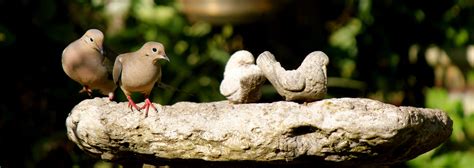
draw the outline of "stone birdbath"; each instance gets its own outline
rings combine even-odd
[[[438,146],[448,139],[452,131],[452,121],[445,112],[436,109],[396,106],[365,98],[342,98],[322,99],[326,93],[327,76],[326,69],[329,59],[323,52],[318,51],[310,53],[296,70],[285,70],[270,52],[261,53],[256,61],[249,51],[238,51],[232,55],[226,66],[220,91],[228,100],[208,103],[179,102],[175,104],[161,106],[158,113],[151,112],[146,118],[142,113],[130,110],[125,102],[116,103],[105,98],[97,98],[85,100],[76,105],[70,113],[66,121],[68,137],[84,152],[107,161],[121,163],[125,165],[140,165],[144,163],[157,166],[166,165],[173,167],[311,167],[315,166],[346,167],[387,166],[412,159]],[[260,88],[267,79],[272,84],[285,101],[266,103],[259,103]]]

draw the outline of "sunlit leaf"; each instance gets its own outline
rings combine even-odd
[[[188,42],[184,41],[185,40],[181,40],[179,41],[175,44],[174,51],[176,53],[181,55],[182,54],[187,50],[189,46]]]
[[[209,23],[205,22],[198,22],[189,27],[187,27],[184,29],[184,33],[189,36],[196,37],[201,37],[208,34],[211,30],[211,25]]]
[[[176,10],[172,7],[168,6],[156,6],[154,9],[154,21],[160,26],[164,27],[170,25],[170,23],[173,19],[176,14]]]
[[[334,47],[339,48],[346,51],[351,56],[355,56],[357,53],[357,41],[356,37],[360,32],[362,27],[362,23],[359,19],[353,18],[343,27],[342,27],[331,34],[329,38],[329,44]]]
[[[372,8],[372,0],[360,0],[359,3],[359,16],[363,22],[364,21],[367,24],[372,24],[374,20],[373,16],[371,12]]]
[[[424,167],[429,166],[432,157],[435,152],[435,150],[431,150],[431,151],[425,153],[407,162],[407,164],[411,167],[423,168]]]
[[[474,140],[474,114],[470,114],[469,116],[465,117],[463,123],[464,123],[464,127],[466,135],[469,139]]]
[[[457,162],[462,154],[458,152],[451,152],[449,153],[448,153],[432,158],[431,164],[427,167],[447,167]]]
[[[451,136],[451,140],[458,142],[465,140],[465,136],[463,128],[463,118],[462,105],[460,101],[461,100],[451,99],[450,100],[447,90],[440,88],[429,88],[431,89],[427,89],[426,96],[426,107],[431,108],[440,109],[448,113],[448,114],[453,121],[453,132]]]
[[[222,32],[223,37],[228,38],[231,36],[232,36],[233,32],[233,28],[232,25],[225,25],[224,27],[223,25]]]
[[[455,45],[457,46],[461,46],[465,44],[468,40],[469,38],[469,34],[467,30],[466,29],[462,29],[456,34],[455,41]]]
[[[425,12],[423,10],[419,9],[415,11],[414,14],[415,18],[417,22],[421,22],[424,21],[424,20],[426,16],[425,17]]]

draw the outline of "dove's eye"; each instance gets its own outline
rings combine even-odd
[[[154,52],[157,52],[157,49],[156,48],[152,48],[153,53]]]
[[[92,42],[94,41],[93,38],[88,39]]]

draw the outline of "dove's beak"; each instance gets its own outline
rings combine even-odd
[[[95,46],[94,49],[102,55],[104,55],[104,51],[103,48],[99,47],[100,46]]]
[[[170,61],[170,60],[165,53],[164,55],[163,53],[162,58],[162,59],[167,60],[169,63]]]
[[[158,55],[160,56],[154,59],[153,60],[153,64],[155,64],[160,60],[162,59],[167,61],[170,62],[169,58],[165,55],[167,54],[162,54],[164,55]]]

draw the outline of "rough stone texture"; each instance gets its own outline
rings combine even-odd
[[[327,89],[326,87],[327,83],[326,65],[330,62],[328,56],[324,53],[320,51],[316,51],[308,54],[299,67],[295,70],[285,70],[270,52],[264,51],[257,59],[256,64],[263,72],[265,76],[275,88],[280,95],[284,97],[288,101],[301,101],[310,102],[316,100],[321,99],[325,96]]]
[[[241,50],[236,52],[231,56],[226,65],[223,79],[220,86],[220,93],[224,96],[230,101],[234,103],[250,103],[257,102],[261,98],[261,94],[260,89],[266,80],[266,79],[259,67],[255,65],[255,60],[253,56],[249,51]]]
[[[254,104],[231,104],[227,101],[204,103],[181,102],[170,106],[162,106],[159,113],[150,112],[147,118],[143,113],[129,110],[126,102],[119,103],[111,102],[105,98],[96,98],[82,101],[72,111],[66,121],[68,135],[82,150],[106,160],[120,161],[139,160],[143,162],[176,163],[203,163],[208,166],[216,164],[222,166],[226,163],[249,163],[253,165],[269,164],[290,165],[298,164],[307,165],[387,165],[411,159],[438,146],[450,136],[452,129],[452,123],[447,114],[440,110],[408,107],[398,107],[369,99],[349,98],[327,99],[305,104],[300,104],[293,102],[281,102]]]

